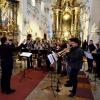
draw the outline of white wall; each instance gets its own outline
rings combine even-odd
[[[100,0],[91,0],[91,17],[92,25],[94,22],[97,26],[100,22]]]
[[[31,0],[21,0],[19,6],[18,13],[18,17],[19,33],[19,38],[20,36],[19,40],[20,42],[24,40],[22,39],[25,39],[27,34],[28,33],[32,34],[33,39],[35,39],[37,37],[43,38],[44,37],[44,33],[46,33],[48,38],[48,27],[49,25],[50,30],[51,29],[53,28],[50,28],[52,25],[50,26],[51,23],[50,22],[48,18],[51,18],[49,13],[49,11],[47,15],[45,12],[42,12],[41,7],[41,3],[36,3],[36,5],[34,6],[31,5],[31,2],[30,4],[26,2],[28,2]],[[46,1],[42,0],[44,1],[44,7],[46,6],[47,8],[47,3],[48,5],[49,3],[48,8],[51,8],[49,7],[50,5],[50,1]],[[47,20],[44,20],[45,19]]]
[[[88,38],[94,40],[95,44],[96,43],[99,41],[99,38],[96,32],[96,28],[97,30],[99,23],[100,25],[100,0],[89,0],[90,2],[90,24],[89,37],[91,38]]]
[[[19,28],[19,42],[23,42],[22,41],[26,36],[27,32],[26,34],[26,28],[25,23],[24,23],[27,18],[27,0],[20,0],[19,5],[18,12],[17,21]]]

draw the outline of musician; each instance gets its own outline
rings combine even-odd
[[[62,58],[63,57],[59,56],[57,62],[57,74],[60,74],[61,72],[61,62]],[[56,47],[56,52],[60,52],[61,50],[61,45],[58,43]]]
[[[0,51],[1,65],[1,71],[2,69],[1,78],[1,92],[6,94],[10,94],[15,92],[15,90],[13,89],[11,89],[10,83],[13,67],[13,51],[15,51],[21,49],[22,45],[20,45],[20,46],[15,48],[14,44],[12,42],[14,41],[10,40],[6,40],[8,39],[6,37],[2,37],[1,40]]]
[[[0,31],[0,41],[2,37],[2,33]],[[0,43],[1,45],[1,40]]]
[[[96,68],[97,76],[99,79],[100,81],[100,43],[99,43],[95,45],[97,46],[96,52],[96,55],[95,53],[96,57],[96,61],[95,59],[96,63]]]
[[[85,51],[87,51],[88,47],[88,43],[85,39],[84,42],[82,44],[82,49]]]
[[[91,54],[96,50],[96,46],[94,45],[93,40],[90,40],[89,43],[88,48],[88,52],[92,53]],[[92,73],[93,67],[93,61],[94,59],[87,58],[88,68],[87,72]]]
[[[68,39],[70,40],[70,44],[71,48],[67,56],[68,56],[68,66],[70,66],[70,68],[71,68],[69,77],[70,79],[69,78],[69,83],[65,84],[66,87],[72,86],[72,90],[70,94],[68,95],[71,97],[75,96],[76,95],[77,83],[77,77],[80,70],[82,66],[83,52],[80,48],[81,41],[77,38],[70,38],[72,39]]]
[[[24,47],[23,45],[24,49],[21,51],[32,52],[30,51],[34,48],[33,45],[32,35],[30,34],[28,34],[26,40],[23,41]],[[28,68],[33,68],[32,65],[32,56],[29,58],[28,56],[27,61],[27,68],[30,69]]]

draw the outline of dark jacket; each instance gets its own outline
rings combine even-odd
[[[70,52],[68,56],[68,64],[71,68],[76,69],[80,69],[82,66],[83,61],[83,57],[84,53],[83,53],[82,49],[78,48],[80,47],[74,47],[76,48],[71,48]]]
[[[0,46],[0,55],[1,63],[1,67],[8,67],[12,68],[13,66],[13,52],[20,49],[22,47],[20,46],[15,48],[15,47],[12,43],[12,45],[7,44],[3,44],[1,45]]]
[[[94,44],[90,44],[89,43],[88,48],[91,53],[92,51],[96,50],[96,46],[95,48]]]

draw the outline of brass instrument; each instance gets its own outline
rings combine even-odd
[[[61,51],[56,54],[60,57],[61,56],[63,56],[71,50],[68,48],[66,48]]]

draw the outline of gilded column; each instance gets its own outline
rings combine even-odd
[[[59,11],[60,10],[56,9],[56,34],[58,34],[59,28]]]
[[[0,31],[2,31],[2,2],[3,4],[2,0],[0,0]]]
[[[59,17],[59,9],[55,9],[56,11],[56,34],[59,39],[59,35],[60,27],[59,28],[60,23],[59,20],[60,22]]]
[[[71,34],[74,34],[74,20],[75,10],[72,10],[71,21]]]
[[[54,35],[56,32],[56,14],[54,9],[53,11],[53,27]]]
[[[60,39],[64,37],[62,37],[63,34],[63,30],[62,32],[63,28],[63,24],[62,26],[63,22],[62,24],[63,18],[63,13],[64,12],[60,11],[59,20],[60,18],[59,29],[59,33]]]
[[[78,32],[78,24],[79,18],[78,17],[79,11],[79,7],[75,7],[75,14],[74,27],[74,33],[76,37],[79,33]]]
[[[53,24],[54,31],[56,35],[57,36],[58,36],[59,30],[59,9],[54,9],[53,12],[54,16],[53,20],[54,18],[53,22],[54,26]]]

